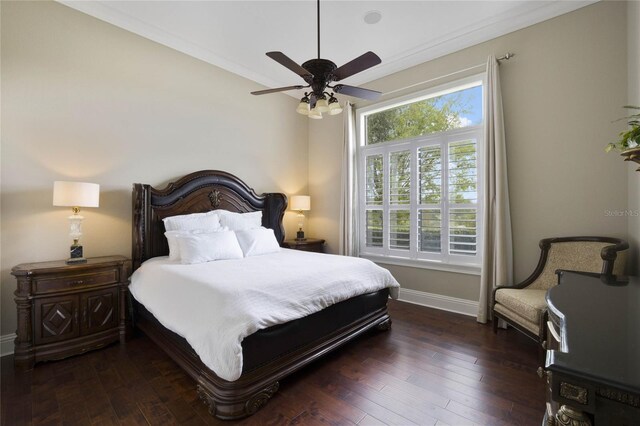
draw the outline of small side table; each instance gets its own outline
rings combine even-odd
[[[31,369],[36,362],[60,359],[95,349],[116,341],[124,343],[127,331],[125,302],[128,289],[128,278],[131,269],[130,260],[122,256],[90,257],[86,263],[66,264],[64,260],[16,265],[11,272],[17,279],[17,289],[14,294],[17,310],[18,325],[15,342],[15,366],[20,369]]]
[[[323,247],[325,240],[323,239],[307,238],[303,240],[297,240],[293,239],[289,240],[285,240],[282,244],[282,247],[297,250],[314,252],[323,253]]]

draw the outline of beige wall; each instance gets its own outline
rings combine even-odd
[[[48,2],[2,2],[2,35],[1,230],[2,335],[15,332],[14,281],[8,273],[13,265],[23,262],[68,258],[68,209],[52,207],[52,181],[57,180],[78,180],[101,183],[100,209],[84,209],[85,222],[83,242],[86,255],[130,254],[131,224],[131,183],[140,182],[161,186],[189,172],[204,169],[221,169],[238,175],[258,192],[282,191],[291,194],[307,192],[307,120],[294,112],[296,100],[284,95],[253,97],[248,93],[259,87],[254,83],[56,3]],[[289,236],[296,229],[293,215],[286,223]]]
[[[622,2],[602,2],[369,83],[367,87],[388,92],[421,82],[437,79],[410,90],[422,89],[479,72],[481,68],[446,78],[439,77],[483,63],[489,54],[516,53],[516,57],[500,66],[505,114],[509,176],[514,242],[515,279],[522,280],[534,269],[539,253],[537,242],[543,237],[569,235],[606,235],[627,238],[627,217],[606,217],[605,210],[623,210],[627,208],[627,169],[616,155],[604,153],[603,148],[622,128],[622,123],[612,123],[620,114],[627,101],[626,3]],[[338,244],[341,121],[331,118],[310,124],[309,153],[309,187],[314,205],[310,221],[310,233],[328,239],[330,249],[335,252]],[[391,267],[404,287],[477,301],[480,277],[404,267]],[[399,91],[392,98],[407,92]]]
[[[627,47],[628,55],[628,105],[640,106],[640,28],[638,24],[640,21],[640,1],[629,1],[627,17],[628,43]],[[636,163],[627,165],[628,173],[628,194],[629,202],[628,209],[630,213],[628,231],[630,243],[632,244],[632,254],[631,258],[632,262],[630,272],[635,275],[640,275],[640,172],[635,171],[638,165]]]

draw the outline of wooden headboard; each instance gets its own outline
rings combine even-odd
[[[169,183],[165,189],[157,189],[145,184],[133,184],[133,219],[132,250],[133,270],[137,269],[142,262],[153,257],[168,255],[168,245],[164,235],[165,229],[162,219],[169,216],[205,212],[217,209],[223,209],[235,212],[243,212],[262,211],[262,226],[273,229],[280,244],[284,239],[283,217],[287,206],[287,196],[281,193],[267,193],[260,195],[234,175],[221,171],[205,170],[192,173],[181,178],[175,182]]]

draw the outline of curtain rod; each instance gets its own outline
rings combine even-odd
[[[509,52],[507,53],[501,57],[497,58],[498,63],[499,62],[504,60],[508,60],[515,56],[515,53],[511,53]]]
[[[382,95],[384,96],[406,90],[423,84],[428,83],[435,81],[458,74],[466,72],[477,68],[486,66],[486,63],[482,63],[464,69],[458,70],[448,74],[436,77],[426,80],[407,86],[401,88],[386,92]],[[496,59],[499,63],[502,61],[507,61],[515,56],[515,52],[514,54],[509,52],[504,55]]]

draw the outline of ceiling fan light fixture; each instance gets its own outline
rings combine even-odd
[[[309,98],[305,95],[300,101],[296,109],[297,112],[303,115],[308,115],[310,110],[309,105]]]
[[[316,109],[321,113],[328,112],[329,110],[329,104],[327,100],[325,95],[323,95],[318,98],[315,108]]]
[[[309,118],[316,119],[322,119],[322,113],[318,110],[317,105],[316,107],[310,110],[308,116]]]
[[[355,58],[339,67],[330,60],[321,58],[320,51],[320,0],[316,0],[317,10],[317,58],[308,60],[300,65],[280,51],[271,51],[266,53],[267,56],[292,71],[303,79],[307,85],[295,85],[250,92],[254,95],[261,95],[292,90],[311,88],[310,92],[306,92],[296,108],[297,112],[314,119],[322,119],[322,113],[333,115],[341,113],[342,108],[335,96],[336,93],[368,100],[375,100],[380,96],[381,92],[354,86],[345,85],[341,83],[331,86],[331,82],[339,82],[353,75],[361,72],[381,63],[381,59],[374,53],[369,51]],[[376,22],[381,18],[381,14],[373,10],[369,17]],[[326,92],[331,89],[334,93]]]
[[[335,115],[340,114],[343,110],[338,101],[338,99],[333,96],[331,96],[329,100],[329,114],[331,115]]]

